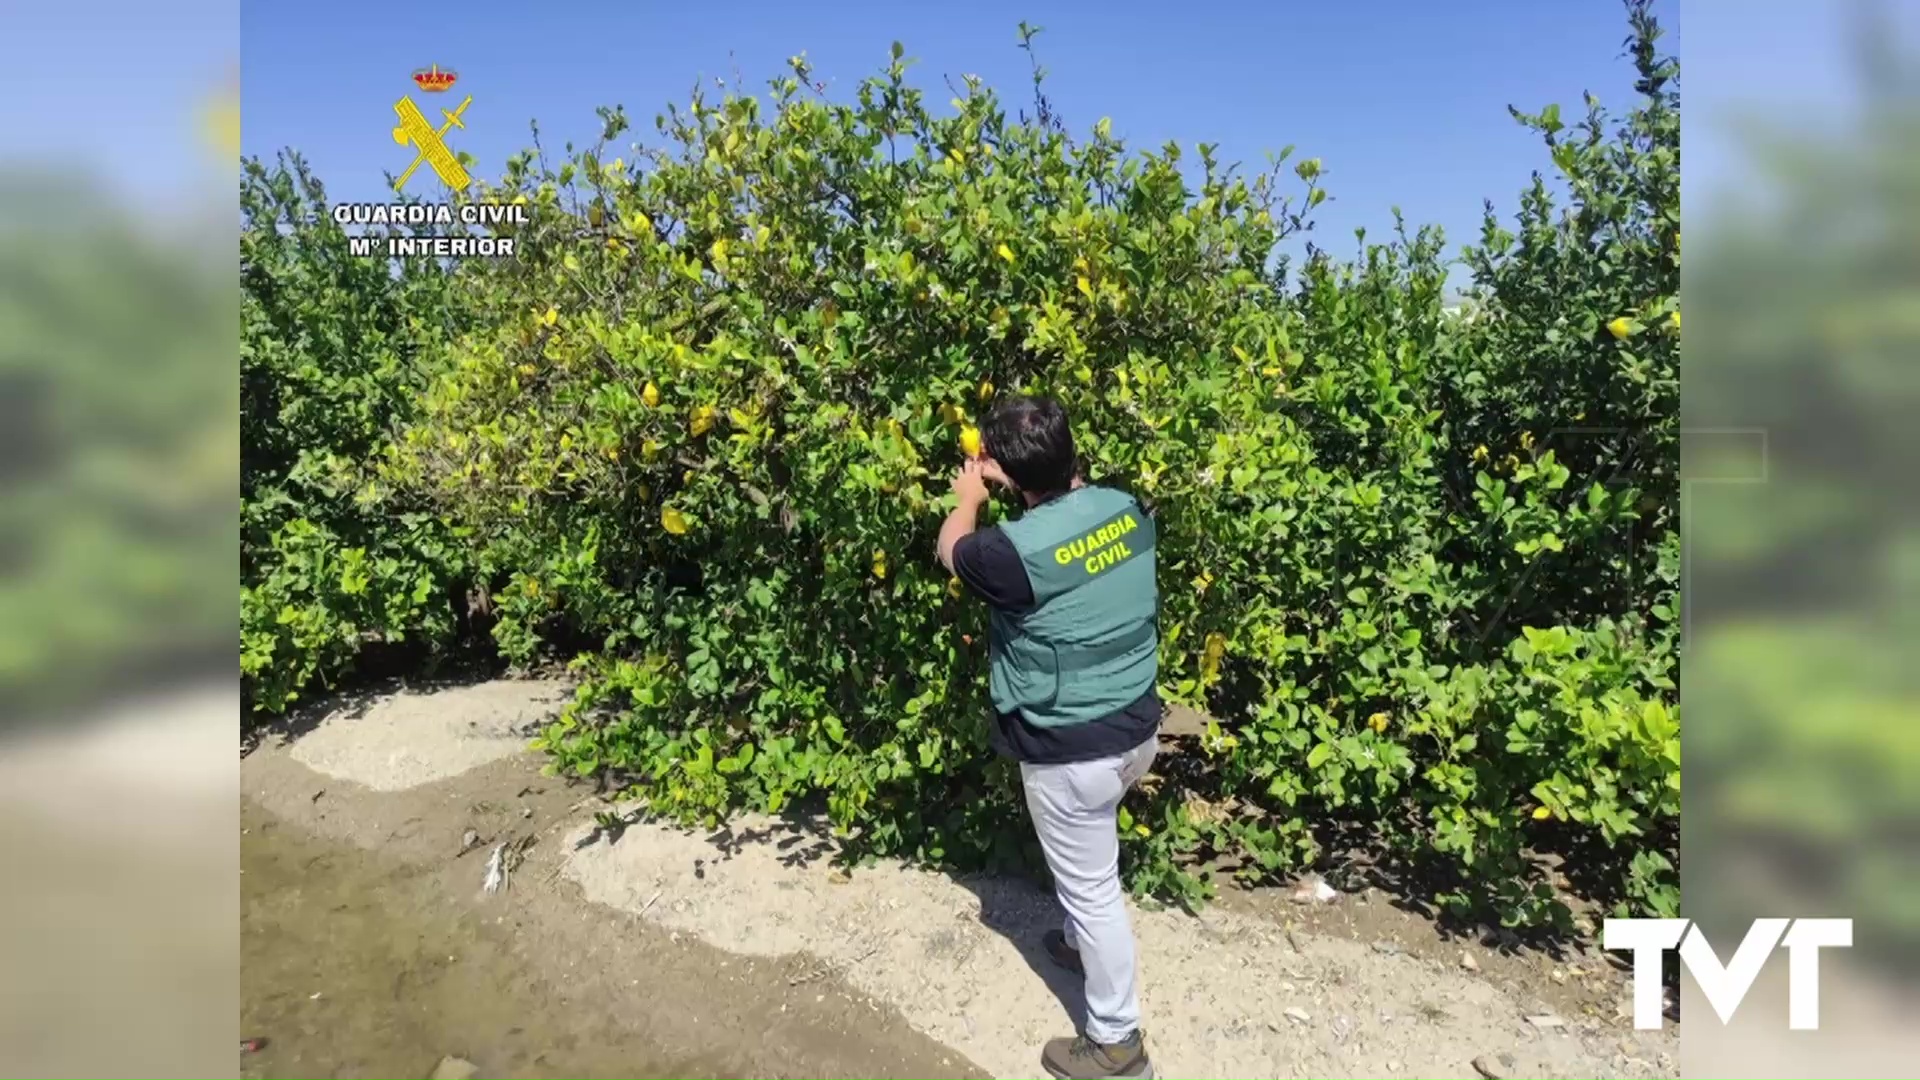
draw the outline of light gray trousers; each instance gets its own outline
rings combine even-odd
[[[1065,914],[1064,934],[1068,945],[1078,950],[1085,971],[1086,1037],[1111,1044],[1125,1038],[1139,1026],[1140,1014],[1136,985],[1136,947],[1118,872],[1118,808],[1123,794],[1148,772],[1158,748],[1158,734],[1122,755],[1073,764],[1020,765],[1026,799]]]

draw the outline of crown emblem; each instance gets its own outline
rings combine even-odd
[[[440,92],[447,90],[454,84],[458,76],[454,71],[438,69],[437,64],[427,69],[420,69],[412,72],[412,78],[423,91]]]

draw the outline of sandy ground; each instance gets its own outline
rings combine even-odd
[[[525,761],[506,761],[398,796],[329,790],[300,813],[293,799],[279,800],[281,813],[248,798],[242,805],[241,1038],[266,1040],[264,1046],[239,1058],[240,1075],[251,1077],[424,1077],[449,1055],[472,1063],[479,1076],[597,1077],[886,1076],[976,1075],[961,1057],[832,979],[792,986],[773,965],[754,964],[583,899],[557,876],[558,852],[535,853],[505,892],[485,896],[478,887],[485,849],[459,857],[436,826],[480,825],[499,831],[560,821],[571,799],[553,790],[512,798],[533,776]],[[252,771],[253,782],[285,781],[290,795],[318,777],[285,759]],[[476,810],[475,796],[502,789],[513,806]],[[353,841],[397,836],[373,850]]]
[[[239,996],[235,981],[239,899],[233,887],[238,860],[231,832],[236,765],[231,751],[239,694],[231,677],[225,682],[143,694],[99,714],[70,717],[36,730],[0,730],[0,1029],[0,1076],[218,1076],[232,1069],[230,1052],[208,1060],[208,1047],[230,1048]]]
[[[521,753],[542,722],[561,710],[571,696],[571,687],[559,681],[503,679],[427,690],[404,690],[337,709],[290,746],[293,758],[319,772],[351,780],[374,791],[399,791],[464,773],[470,769]]]
[[[405,694],[341,712],[289,742],[268,742],[243,763],[243,791],[269,818],[396,859],[437,867],[434,887],[531,923],[519,932],[550,937],[526,963],[569,965],[570,977],[604,985],[609,965],[686,972],[693,963],[674,950],[705,949],[710,969],[736,980],[714,1001],[707,986],[630,1001],[602,1022],[651,1030],[677,1048],[653,1059],[696,1073],[718,1047],[746,1071],[782,1075],[1039,1075],[1038,1048],[1048,1036],[1070,1032],[1081,1005],[1077,986],[1038,954],[1037,937],[1059,917],[1048,894],[1024,880],[950,876],[888,864],[842,874],[823,857],[830,845],[808,825],[745,817],[714,834],[635,824],[611,842],[594,834],[589,791],[539,776],[520,733],[564,702],[565,689],[537,681],[504,680],[451,690]],[[1476,943],[1444,942],[1425,920],[1362,895],[1310,914],[1268,893],[1235,894],[1200,915],[1135,909],[1148,1043],[1162,1076],[1677,1076],[1678,1032],[1643,1032],[1565,985],[1567,972],[1618,986],[1604,997],[1625,1000],[1626,973],[1583,971],[1592,961],[1501,955]],[[508,895],[475,900],[486,850],[454,858],[468,827],[494,842],[527,834],[538,841]],[[833,1038],[807,1044],[806,1065],[792,1072],[748,1048],[797,1039],[793,1032],[833,1032],[862,1045],[857,1055],[832,1055]],[[813,1017],[781,1037],[766,1026],[799,1006]],[[499,1054],[481,1067],[525,1071],[531,1059]],[[573,1072],[593,1076],[602,1063],[575,1055]],[[594,929],[570,936],[550,929],[568,921]]]

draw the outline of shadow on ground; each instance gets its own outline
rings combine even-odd
[[[1344,894],[1372,890],[1394,908],[1431,922],[1442,941],[1471,942],[1508,956],[1536,953],[1561,963],[1590,950],[1594,938],[1573,926],[1513,929],[1444,901],[1444,897],[1464,895],[1471,886],[1450,857],[1399,852],[1388,846],[1380,823],[1323,818],[1312,825],[1322,856],[1314,866],[1299,868],[1298,875],[1317,873]],[[773,843],[786,867],[802,868],[826,859],[848,873],[863,857],[858,841],[832,836],[821,800],[799,800],[781,812],[771,826],[747,827],[729,823],[706,831],[705,838],[722,861],[753,845]],[[1209,795],[1208,765],[1195,733],[1203,722],[1171,715],[1150,783],[1154,803]],[[1057,970],[1037,943],[1039,933],[1060,923],[1058,907],[1028,942],[1014,933],[1030,928],[1009,926],[992,915],[996,901],[979,870],[937,865],[926,867],[943,873],[981,897],[983,923],[1009,937],[1037,972],[1055,986]],[[1212,887],[1291,888],[1301,877],[1293,874],[1238,875],[1239,863],[1205,847],[1190,854],[1186,869],[1209,880]],[[1579,895],[1578,853],[1538,855],[1537,864],[1541,879],[1565,883],[1557,892],[1576,912],[1601,913],[1612,898]],[[1050,900],[1051,883],[1039,859],[1000,858],[988,871],[1017,876],[1027,888]],[[596,829],[577,844],[583,848],[604,839],[616,844],[624,829],[645,819],[644,810],[618,816],[602,815]],[[1030,826],[1021,810],[1022,838],[1031,841]],[[1072,1012],[1085,1008],[1062,999]],[[1130,805],[1144,796],[1130,795]]]
[[[506,666],[496,659],[466,652],[444,659],[428,674],[399,674],[407,669],[400,660],[374,661],[357,670],[332,691],[276,715],[254,711],[248,702],[242,702],[241,757],[247,756],[267,740],[292,744],[309,734],[329,719],[356,720],[381,702],[401,693],[427,694],[438,691],[477,687],[501,679]],[[530,723],[513,734],[530,738],[539,734],[545,721]],[[543,670],[528,674],[528,678],[561,678],[563,672]]]
[[[1042,946],[1042,934],[1061,926],[1064,915],[1043,879],[1030,874],[1009,876],[944,869],[945,875],[971,893],[978,901],[977,923],[1011,942],[1030,969],[1054,995],[1079,1031],[1085,1023],[1086,1007],[1082,977],[1053,963]],[[845,845],[833,836],[822,814],[792,809],[771,823],[753,828],[731,823],[705,832],[704,841],[713,847],[716,862],[726,861],[751,848],[772,846],[782,866],[798,870],[825,861],[839,864],[838,872],[844,876],[856,870]],[[615,846],[626,829],[640,823],[642,815],[635,813],[609,821],[604,820],[574,844],[578,850],[603,840]],[[704,879],[704,867],[696,863],[695,878]],[[685,829],[689,835],[702,830]]]

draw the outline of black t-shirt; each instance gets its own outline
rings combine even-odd
[[[1031,725],[1016,713],[995,714],[992,743],[998,753],[1016,760],[1037,764],[1057,764],[1091,760],[1122,754],[1152,737],[1162,717],[1162,705],[1155,688],[1150,688],[1143,696],[1121,710],[1091,722],[1059,728],[1044,728]],[[994,608],[1018,615],[1034,607],[1035,595],[1026,569],[1013,545],[1002,529],[995,526],[977,530],[959,540],[953,549],[953,570],[965,587]]]

